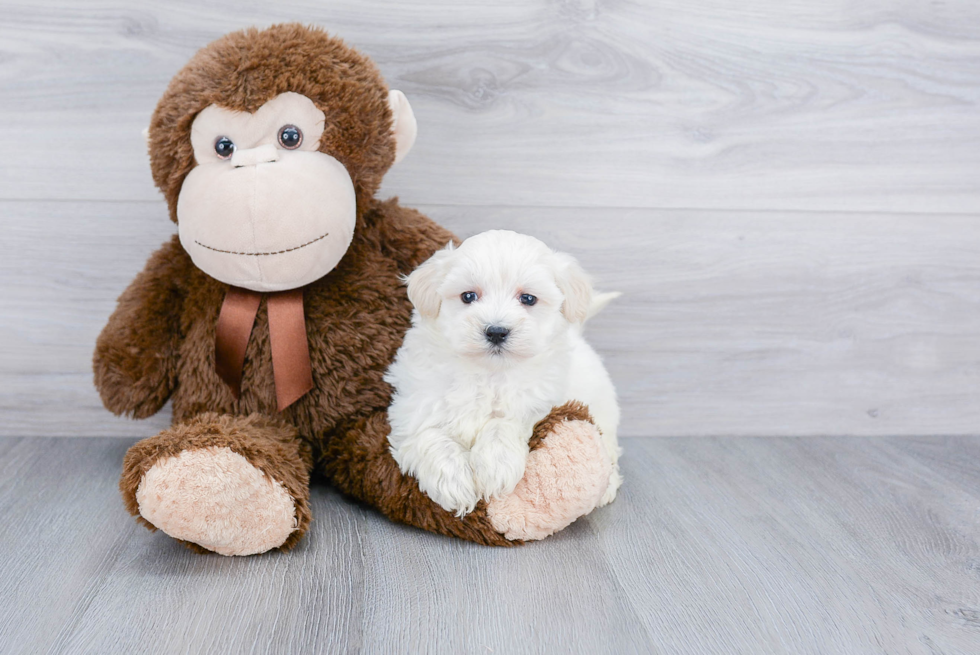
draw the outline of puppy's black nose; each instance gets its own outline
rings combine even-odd
[[[504,342],[510,330],[501,326],[493,326],[493,325],[486,328],[485,332],[487,340],[495,345],[499,345]]]

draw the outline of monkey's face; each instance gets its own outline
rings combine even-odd
[[[356,220],[355,188],[347,170],[336,158],[318,150],[326,116],[308,97],[289,91],[272,98],[253,113],[234,111],[211,104],[197,115],[191,127],[191,140],[196,164],[183,181],[177,202],[179,237],[196,266],[221,282],[258,291],[278,291],[303,286],[325,275],[337,265],[351,243]]]
[[[388,89],[372,61],[321,29],[297,24],[280,24],[261,30],[252,28],[228,34],[198,51],[173,79],[155,109],[147,135],[153,179],[167,199],[170,218],[178,224],[180,242],[197,267],[221,282],[258,291],[277,291],[301,287],[328,274],[340,262],[351,243],[358,220],[371,207],[385,172],[408,152],[415,140],[417,122],[403,93]]]

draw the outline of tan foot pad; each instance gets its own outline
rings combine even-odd
[[[280,483],[271,479],[240,455],[225,446],[180,452],[178,456],[160,460],[146,472],[135,494],[141,516],[159,529],[174,538],[192,542],[221,555],[249,555],[265,552],[282,545],[297,526],[293,499]]]
[[[603,448],[600,433],[592,423],[578,420],[560,423],[544,441],[543,445],[529,454],[524,478],[519,482],[513,493],[503,498],[493,500],[488,504],[487,513],[493,526],[508,539],[535,540],[542,539],[565,527],[581,516],[590,512],[599,504],[609,484],[612,466]]]

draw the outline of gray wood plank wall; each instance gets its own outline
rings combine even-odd
[[[254,2],[0,2],[0,9],[0,367],[0,435],[150,435],[168,422],[165,415],[140,424],[114,419],[101,409],[89,375],[91,346],[119,294],[152,250],[174,230],[151,182],[141,131],[169,79],[196,49],[233,28],[290,20],[318,23],[374,57],[391,85],[407,92],[420,122],[420,138],[412,154],[387,177],[384,189],[465,236],[495,226],[530,232],[580,257],[602,287],[626,292],[589,330],[622,393],[625,435],[861,435],[977,432],[980,416],[980,4],[972,0],[831,2],[771,0],[675,2],[413,1]]]

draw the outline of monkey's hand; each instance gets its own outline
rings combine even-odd
[[[95,384],[106,408],[116,414],[124,414],[137,418],[149,417],[161,409],[173,391],[176,381],[177,360],[180,343],[180,318],[184,294],[180,286],[180,269],[188,258],[175,237],[152,255],[144,269],[119,298],[117,307],[97,340],[93,361]]]

